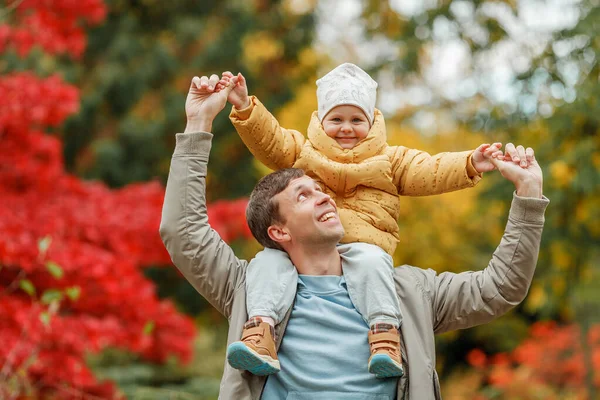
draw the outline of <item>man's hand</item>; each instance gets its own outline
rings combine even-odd
[[[526,156],[526,152],[525,148],[521,145],[515,147],[513,143],[508,143],[505,148],[504,161],[512,161],[517,164],[524,168],[528,166],[528,160]]]
[[[199,77],[195,76],[192,80],[186,101],[185,107],[187,118],[187,125],[184,133],[203,131],[206,132],[211,132],[214,119],[226,104],[228,95],[233,89],[237,82],[237,77],[233,77],[228,83],[222,83],[217,75],[213,74],[210,78],[206,76]]]
[[[237,78],[236,85],[230,93],[227,99],[229,103],[233,105],[237,110],[247,108],[250,104],[250,100],[248,94],[248,90],[246,80],[240,72],[236,77],[231,72],[227,71],[222,73],[222,81],[227,82],[234,78]]]
[[[486,144],[481,145],[473,152],[471,160],[474,168],[476,169],[478,173],[488,172],[492,171],[496,168],[490,160],[503,154],[501,150],[502,144],[500,143],[493,143],[492,145]]]
[[[510,143],[506,145],[507,153],[505,156],[500,155],[496,157],[487,156],[489,161],[495,166],[504,177],[515,185],[517,196],[526,197],[542,198],[543,175],[540,167],[535,158],[534,151],[530,146],[526,149],[519,145],[517,148],[517,153],[510,154],[509,149],[515,149],[514,144]],[[515,158],[514,154],[518,154]]]

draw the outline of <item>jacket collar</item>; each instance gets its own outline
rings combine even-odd
[[[313,112],[308,129],[308,139],[314,148],[328,158],[334,161],[344,163],[359,163],[366,159],[382,153],[383,149],[387,146],[387,142],[385,123],[383,116],[379,110],[375,109],[375,115],[374,122],[366,138],[362,140],[352,149],[344,149],[332,138],[328,136],[324,131],[320,121],[317,116],[317,112]]]

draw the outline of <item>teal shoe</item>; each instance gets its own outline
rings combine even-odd
[[[267,354],[261,354],[249,347],[244,342],[238,341],[229,345],[227,349],[227,360],[231,367],[240,370],[246,370],[255,375],[260,376],[264,376],[274,374],[280,371],[280,364],[278,360]]]
[[[372,356],[369,361],[368,367],[368,371],[374,374],[378,378],[385,378],[400,377],[404,375],[404,372],[401,364],[392,359],[388,354],[383,353],[379,353]]]
[[[368,371],[374,374],[378,378],[385,378],[400,377],[404,375],[401,356],[401,340],[399,330],[390,324],[381,323],[379,324],[374,324],[369,332],[368,339],[371,351],[371,356],[368,363]]]

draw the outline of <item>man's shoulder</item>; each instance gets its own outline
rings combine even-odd
[[[431,269],[424,269],[404,264],[395,268],[394,269],[394,278],[397,289],[400,295],[409,295],[419,293],[431,298],[437,272]]]
[[[397,279],[400,277],[405,278],[412,277],[415,279],[433,279],[437,274],[436,270],[430,269],[425,269],[413,266],[407,264],[403,264],[394,268],[394,275]]]

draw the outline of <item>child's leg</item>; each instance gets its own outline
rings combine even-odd
[[[378,323],[390,324],[397,328],[401,325],[402,317],[393,278],[393,258],[379,247],[366,243],[352,243],[338,246],[343,262],[343,272],[348,288],[350,297],[356,307],[370,327]]]
[[[227,351],[227,358],[230,365],[234,368],[248,371],[256,375],[267,375],[279,372],[280,366],[277,357],[274,339],[274,326],[282,320],[293,302],[297,285],[297,272],[286,253],[278,250],[266,249],[257,254],[255,258],[249,264],[246,274],[246,300],[249,319],[244,326],[242,334],[242,340],[229,345]]]
[[[350,297],[356,308],[361,314],[371,329],[369,336],[369,342],[371,346],[371,357],[369,361],[369,371],[375,373],[377,377],[384,377],[401,376],[403,373],[400,350],[400,337],[399,328],[403,321],[393,277],[393,261],[390,255],[377,246],[364,243],[353,243],[339,246],[339,250],[343,260],[343,271]]]
[[[248,266],[246,276],[246,294],[248,318],[261,317],[273,320],[273,326],[277,325],[283,318],[293,303],[296,292],[298,279],[297,271],[286,252],[274,249],[265,248],[252,259]]]

